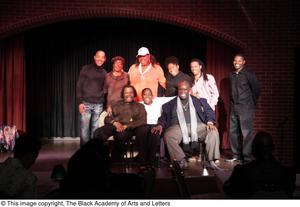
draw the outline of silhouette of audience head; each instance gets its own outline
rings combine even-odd
[[[60,196],[64,198],[103,198],[106,191],[107,182],[107,178],[110,174],[110,162],[109,155],[108,146],[105,145],[101,139],[91,139],[78,150],[70,159],[68,163],[67,170],[67,176],[62,180],[61,185]]]
[[[274,158],[272,154],[274,147],[271,134],[267,132],[261,131],[255,135],[252,145],[252,153],[256,160],[251,161],[251,162],[244,165],[236,165],[230,177],[224,184],[223,189],[226,194],[232,198],[292,198],[294,190],[295,184],[295,178],[296,178],[294,169],[289,167],[284,166]]]
[[[16,142],[14,149],[14,158],[9,157],[2,163],[0,163],[0,198],[18,199],[22,198],[31,199],[36,197],[36,186],[37,178],[29,169],[35,161],[38,156],[41,146],[37,139],[36,139],[23,133],[19,133],[20,135]]]
[[[88,179],[90,178],[93,179],[93,176],[103,176],[108,174],[109,173],[110,165],[109,150],[107,145],[105,145],[101,139],[92,139],[80,148],[70,159],[68,163],[68,173],[73,176],[80,176],[81,178]]]
[[[269,132],[259,131],[255,136],[252,145],[252,153],[256,160],[265,159],[267,159],[273,157],[272,153],[273,153],[274,146],[271,134],[267,133]]]
[[[16,142],[14,149],[14,158],[18,159],[22,164],[24,168],[29,169],[35,161],[38,156],[41,146],[40,142],[36,139],[24,133],[20,132],[20,135]]]

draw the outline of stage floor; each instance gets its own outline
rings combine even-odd
[[[50,191],[57,188],[58,184],[51,179],[51,174],[52,170],[55,165],[63,165],[66,169],[68,160],[74,153],[75,151],[79,149],[79,139],[62,139],[58,140],[54,139],[42,139],[42,148],[38,157],[31,169],[38,177],[38,196],[41,198],[45,196]],[[219,171],[208,169],[208,174],[204,175],[203,170],[202,163],[195,160],[190,160],[188,168],[184,170],[184,173],[187,185],[192,196],[203,198],[222,198],[222,186],[225,180],[229,177],[234,166],[234,164],[224,162],[224,159],[230,157],[230,152],[226,151],[222,153],[220,167],[225,170]],[[155,169],[156,173],[156,180],[153,194],[153,198],[167,199],[180,198],[176,189],[176,185],[172,176],[168,161],[160,161]],[[118,173],[123,172],[137,173],[139,170],[138,166],[134,165],[127,166],[129,165],[112,164],[112,172]],[[0,163],[9,156],[13,156],[11,152],[6,152],[4,153],[0,153]]]

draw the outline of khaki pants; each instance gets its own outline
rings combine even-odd
[[[206,146],[206,151],[208,158],[209,161],[217,159],[220,159],[219,142],[219,134],[217,130],[212,131],[208,131],[206,127],[206,124],[201,123],[197,123],[197,131],[198,137],[200,140],[205,142]],[[173,125],[166,129],[165,133],[164,134],[164,140],[167,146],[171,160],[177,159],[175,160],[180,161],[185,157],[185,155],[182,148],[181,148],[179,144],[181,143],[182,139],[182,133],[179,125]],[[190,136],[190,124],[187,124],[188,131]]]

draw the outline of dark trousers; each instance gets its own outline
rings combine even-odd
[[[252,155],[251,150],[252,152],[253,130],[253,113],[255,112],[249,111],[248,111],[244,113],[237,113],[233,111],[231,111],[230,118],[230,137],[231,149],[233,153],[234,158],[236,158],[242,160],[251,161],[252,159]]]
[[[156,153],[159,152],[160,146],[160,135],[151,133],[151,129],[156,125],[152,125],[148,124],[141,127],[140,128],[143,132],[147,132],[147,138],[145,139],[140,139],[144,142],[140,144],[143,146],[143,153],[145,158],[145,162],[153,164],[156,158]]]
[[[116,160],[117,161],[121,161],[123,157],[123,156],[126,152],[125,142],[130,139],[131,139],[132,136],[136,136],[136,140],[135,141],[139,154],[139,161],[144,163],[145,159],[145,145],[147,137],[147,132],[148,134],[147,128],[144,128],[143,126],[132,129],[126,129],[125,131],[121,132],[117,132],[115,127],[111,124],[105,124],[103,127],[99,128],[95,131],[94,136],[96,138],[102,139],[103,141],[107,141],[107,140],[110,136],[114,136],[114,146],[112,150],[112,159]]]

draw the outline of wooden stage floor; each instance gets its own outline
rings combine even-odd
[[[58,184],[51,180],[51,173],[54,166],[61,164],[66,168],[68,160],[79,147],[79,139],[61,139],[57,140],[49,139],[43,139],[42,144],[43,142],[42,148],[38,157],[31,169],[38,177],[38,195],[41,199],[50,191],[57,188]],[[234,166],[234,164],[224,162],[224,159],[230,157],[230,152],[224,151],[222,155],[220,166],[223,170],[221,171],[212,170],[208,169],[208,174],[203,173],[202,163],[195,160],[190,160],[188,168],[184,170],[184,174],[187,185],[192,197],[199,198],[206,198],[210,199],[223,198],[222,190],[222,186],[225,180],[229,177]],[[152,198],[157,199],[176,199],[180,197],[176,188],[176,184],[173,178],[168,162],[164,161],[160,161],[155,169],[156,173],[156,179]],[[112,164],[112,172],[124,172],[137,173],[139,169],[136,165],[129,165]],[[11,152],[6,152],[4,153],[0,153],[0,162],[4,161],[8,156],[12,156]]]

